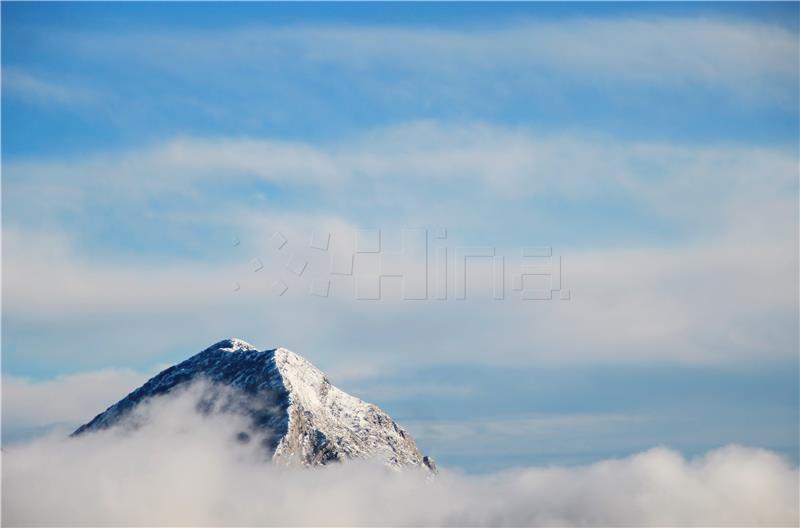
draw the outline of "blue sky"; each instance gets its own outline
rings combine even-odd
[[[214,4],[193,6],[190,16],[184,6],[173,4],[111,6],[95,3],[84,5],[10,5],[4,9],[4,66],[55,79],[86,104],[94,98],[96,112],[88,116],[73,108],[32,108],[10,98],[5,101],[4,123],[11,127],[20,122],[18,132],[4,141],[3,155],[66,153],[146,143],[188,132],[205,135],[274,135],[295,139],[331,139],[398,122],[421,119],[476,120],[546,129],[603,131],[618,136],[691,141],[695,139],[793,143],[797,121],[773,99],[741,101],[714,83],[625,83],[575,72],[553,76],[549,68],[533,72],[496,68],[493,79],[471,78],[468,71],[453,71],[451,80],[415,74],[413,66],[376,60],[367,71],[351,64],[318,64],[294,56],[290,50],[270,56],[246,56],[229,65],[215,63],[213,56],[188,56],[185,63],[173,55],[185,52],[177,42],[168,42],[159,50],[159,37],[186,37],[223,31],[235,32],[261,26],[289,28],[303,26],[405,28],[471,32],[530,24],[590,20],[719,20],[733,24],[754,22],[773,25],[797,33],[796,6],[785,3],[757,7],[747,4],[688,5],[544,4],[463,5],[455,9],[439,5],[387,5],[375,4],[327,5],[245,4],[232,8]],[[791,79],[783,78],[785,95],[797,105]],[[248,67],[248,83],[226,73]],[[406,82],[414,83],[409,94],[390,90],[390,85],[407,88]],[[104,36],[115,49],[100,52]],[[127,33],[137,44],[117,39]],[[454,86],[450,81],[467,80]]]
[[[664,444],[695,454],[730,442],[767,447],[797,460],[798,234],[798,4],[786,3],[353,4],[6,3],[2,4],[3,339],[4,412],[21,417],[25,399],[48,402],[91,374],[96,391],[34,419],[4,418],[4,439],[23,437],[50,424],[88,418],[156,370],[234,334],[264,349],[283,345],[308,357],[345,389],[381,405],[409,427],[437,459],[472,472],[514,465],[586,462]],[[312,231],[331,233],[333,253],[358,229],[380,228],[387,248],[397,248],[400,228],[447,228],[447,238],[429,247],[491,246],[510,265],[504,302],[490,299],[486,269],[476,268],[474,296],[465,300],[401,302],[397,283],[387,284],[382,302],[355,301],[351,278],[334,278],[330,297],[309,296],[309,279],[328,264],[314,260],[303,278],[288,276],[269,239],[276,230],[288,237],[290,250],[302,255]],[[569,301],[522,302],[510,285],[521,247],[550,245],[561,260]],[[277,298],[269,287],[276,278],[288,282],[288,294]],[[500,438],[490,424],[510,424],[515,434]],[[474,454],[490,444],[493,456],[479,459]],[[255,257],[266,269],[252,272]]]

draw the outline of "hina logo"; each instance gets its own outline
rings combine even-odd
[[[447,246],[447,229],[435,229],[432,234],[426,228],[407,228],[399,230],[399,246],[393,251],[384,248],[381,229],[361,229],[341,236],[327,231],[313,231],[308,243],[293,244],[279,231],[273,232],[268,245],[269,256],[251,258],[249,267],[253,273],[269,276],[271,293],[280,298],[295,284],[304,289],[312,296],[326,298],[334,291],[351,296],[357,300],[381,301],[386,281],[399,281],[400,299],[417,301],[430,300],[466,300],[469,292],[488,291],[494,300],[506,300],[507,268],[512,270],[510,288],[515,297],[524,300],[571,300],[570,290],[562,288],[562,258],[553,254],[552,247],[523,247],[509,260],[492,246]],[[239,292],[242,286],[237,281],[232,288]],[[240,240],[234,239],[234,246],[240,246]]]

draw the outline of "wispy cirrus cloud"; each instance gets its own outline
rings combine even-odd
[[[6,205],[15,221],[34,214],[38,222],[44,216],[88,204],[138,207],[152,199],[168,199],[174,209],[214,197],[215,210],[230,204],[240,211],[259,206],[252,199],[242,200],[241,192],[255,194],[253,184],[263,183],[272,186],[263,192],[291,193],[292,206],[302,210],[305,203],[319,211],[351,217],[351,222],[387,209],[433,224],[438,218],[451,224],[469,219],[485,193],[538,214],[525,205],[538,199],[564,200],[574,209],[592,211],[610,201],[632,213],[707,233],[723,231],[727,222],[770,222],[770,228],[789,228],[795,205],[790,194],[798,188],[794,175],[798,164],[792,149],[742,146],[737,144],[708,146],[666,142],[630,141],[587,135],[553,135],[517,128],[480,124],[443,125],[435,122],[419,122],[380,129],[335,141],[315,142],[283,141],[270,138],[180,138],[142,148],[57,161],[16,160],[4,166]],[[281,209],[280,199],[270,205]]]
[[[114,31],[51,28],[25,35],[24,45],[34,45],[36,56],[51,66],[46,77],[33,77],[25,60],[8,59],[7,68],[27,75],[17,79],[18,88],[27,83],[30,89],[6,92],[10,101],[39,93],[52,102],[73,103],[76,93],[67,95],[65,87],[80,86],[115,102],[84,109],[104,121],[102,139],[121,136],[160,140],[190,130],[258,133],[277,129],[294,138],[313,135],[335,139],[343,133],[413,119],[439,118],[484,120],[505,123],[537,122],[568,129],[598,126],[638,137],[744,137],[759,141],[764,131],[781,136],[794,127],[791,117],[798,112],[796,33],[784,26],[721,16],[619,16],[613,17],[567,17],[556,21],[531,19],[512,22],[498,17],[479,25],[426,24],[388,25],[310,22],[306,24],[272,25],[266,20],[217,28],[184,28],[165,31],[134,25]],[[67,74],[54,66],[64,64],[80,65]],[[777,117],[765,122],[765,114]]]
[[[311,65],[332,64],[346,69],[354,76],[388,65],[407,74],[422,72],[439,80],[469,77],[476,80],[490,72],[506,71],[531,80],[546,74],[558,74],[580,79],[604,82],[611,80],[678,87],[685,84],[699,84],[739,95],[780,98],[783,104],[796,109],[796,98],[789,92],[798,75],[796,35],[781,26],[712,18],[650,17],[588,18],[584,17],[548,22],[534,20],[457,29],[416,26],[320,25],[246,27],[220,30],[174,32],[170,34],[139,32],[130,35],[101,33],[76,35],[61,34],[62,42],[84,54],[101,60],[104,55],[125,56],[137,62],[170,69],[170,74],[180,76],[193,67],[214,65],[229,68],[257,62],[256,74],[269,73],[274,66],[290,59]],[[402,83],[389,93],[403,90]]]
[[[87,107],[99,101],[99,95],[89,88],[73,86],[60,79],[53,80],[45,78],[19,68],[10,67],[4,67],[2,71],[2,84],[5,97],[17,97],[33,103],[47,105],[59,105],[77,107]]]

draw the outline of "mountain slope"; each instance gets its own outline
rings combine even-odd
[[[137,426],[130,420],[137,406],[158,396],[169,394],[196,381],[207,380],[212,387],[233,388],[234,392],[207,391],[197,403],[198,412],[207,412],[212,410],[242,414],[250,418],[250,430],[236,433],[240,441],[247,441],[254,435],[260,437],[275,461],[289,464],[318,465],[351,459],[380,458],[393,467],[419,466],[436,472],[434,461],[421,455],[412,437],[377,406],[367,403],[344,392],[332,385],[324,374],[301,356],[283,348],[261,351],[239,339],[227,339],[162,372],[74,432],[73,436],[120,425]]]

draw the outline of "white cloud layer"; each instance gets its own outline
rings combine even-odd
[[[331,143],[287,143],[267,139],[179,139],[151,147],[67,161],[15,162],[4,165],[4,325],[15,339],[5,350],[35,362],[76,358],[86,362],[76,368],[152,363],[168,351],[189,352],[233,334],[265,347],[279,346],[320,355],[321,366],[382,368],[403,361],[423,342],[428,346],[414,361],[483,361],[510,363],[616,359],[706,361],[795,357],[797,346],[797,158],[792,150],[736,145],[703,146],[576,136],[546,136],[527,130],[478,124],[446,125],[427,122],[392,127]],[[332,250],[358,227],[393,229],[412,226],[448,227],[447,245],[491,245],[507,258],[507,298],[502,302],[403,303],[389,284],[380,304],[354,300],[352,277],[334,279],[329,298],[310,297],[308,277],[319,271],[311,264],[301,279],[284,270],[289,251],[306,249],[311,231],[333,232]],[[551,243],[563,257],[564,287],[571,290],[570,302],[520,302],[511,288],[514,255],[528,244]],[[197,250],[191,257],[176,256],[168,246],[153,251],[97,252],[97,226],[108,220],[118,232],[132,233],[147,241],[172,230],[177,245]],[[653,240],[618,242],[641,221]],[[268,238],[279,230],[291,241],[282,254],[272,250]],[[290,292],[278,298],[270,288],[274,280],[288,281]],[[475,293],[489,291],[489,277],[475,277]],[[255,190],[266,183],[274,196],[262,201]],[[619,224],[607,229],[601,224],[611,211]],[[137,346],[142,328],[147,328],[148,347]],[[559,236],[574,237],[575,248],[564,247]],[[254,274],[251,259],[260,258],[265,268]]]
[[[474,477],[446,471],[434,480],[414,472],[397,473],[363,462],[310,470],[270,466],[256,442],[240,444],[233,439],[241,424],[236,416],[215,414],[201,416],[194,411],[195,396],[191,390],[176,396],[156,399],[139,411],[135,419],[142,426],[135,431],[117,429],[70,439],[56,435],[3,449],[3,524],[77,526],[120,525],[315,525],[319,526],[364,525],[514,525],[537,526],[581,525],[646,526],[792,526],[798,523],[798,472],[779,457],[767,451],[731,445],[690,461],[668,448],[657,448],[623,459],[608,460],[581,467],[526,468]]]
[[[352,276],[337,278],[330,298],[309,296],[309,278],[298,279],[283,269],[287,256],[270,251],[232,254],[236,259],[217,264],[176,261],[169,264],[108,263],[81,257],[71,245],[55,237],[7,231],[5,239],[17,251],[6,254],[4,295],[7,325],[34,321],[49,328],[48,334],[17,335],[17,346],[24,346],[29,359],[62,361],[90,348],[94,365],[143,364],[149,364],[170,349],[188,354],[231,334],[265,347],[284,346],[313,356],[322,365],[376,369],[405,361],[421,342],[426,344],[425,353],[413,357],[418,364],[453,360],[496,364],[628,359],[665,359],[686,362],[723,362],[757,358],[793,358],[797,347],[797,266],[792,243],[785,239],[740,241],[732,238],[708,243],[672,247],[566,252],[563,263],[564,283],[573,297],[568,301],[521,301],[511,287],[514,249],[508,249],[506,300],[487,300],[492,278],[472,274],[468,301],[451,301],[401,301],[398,289],[385,288],[380,302],[355,301]],[[91,336],[62,338],[66,322],[90,324]],[[279,217],[260,226],[267,235],[276,230],[289,233]],[[286,280],[292,288],[280,298],[270,288],[273,280]],[[254,274],[249,259],[258,254],[266,268]],[[147,325],[147,347],[138,343],[140,328]],[[233,291],[234,280],[241,283],[241,291]],[[506,328],[502,334],[487,329]],[[291,240],[305,240],[300,233]]]

